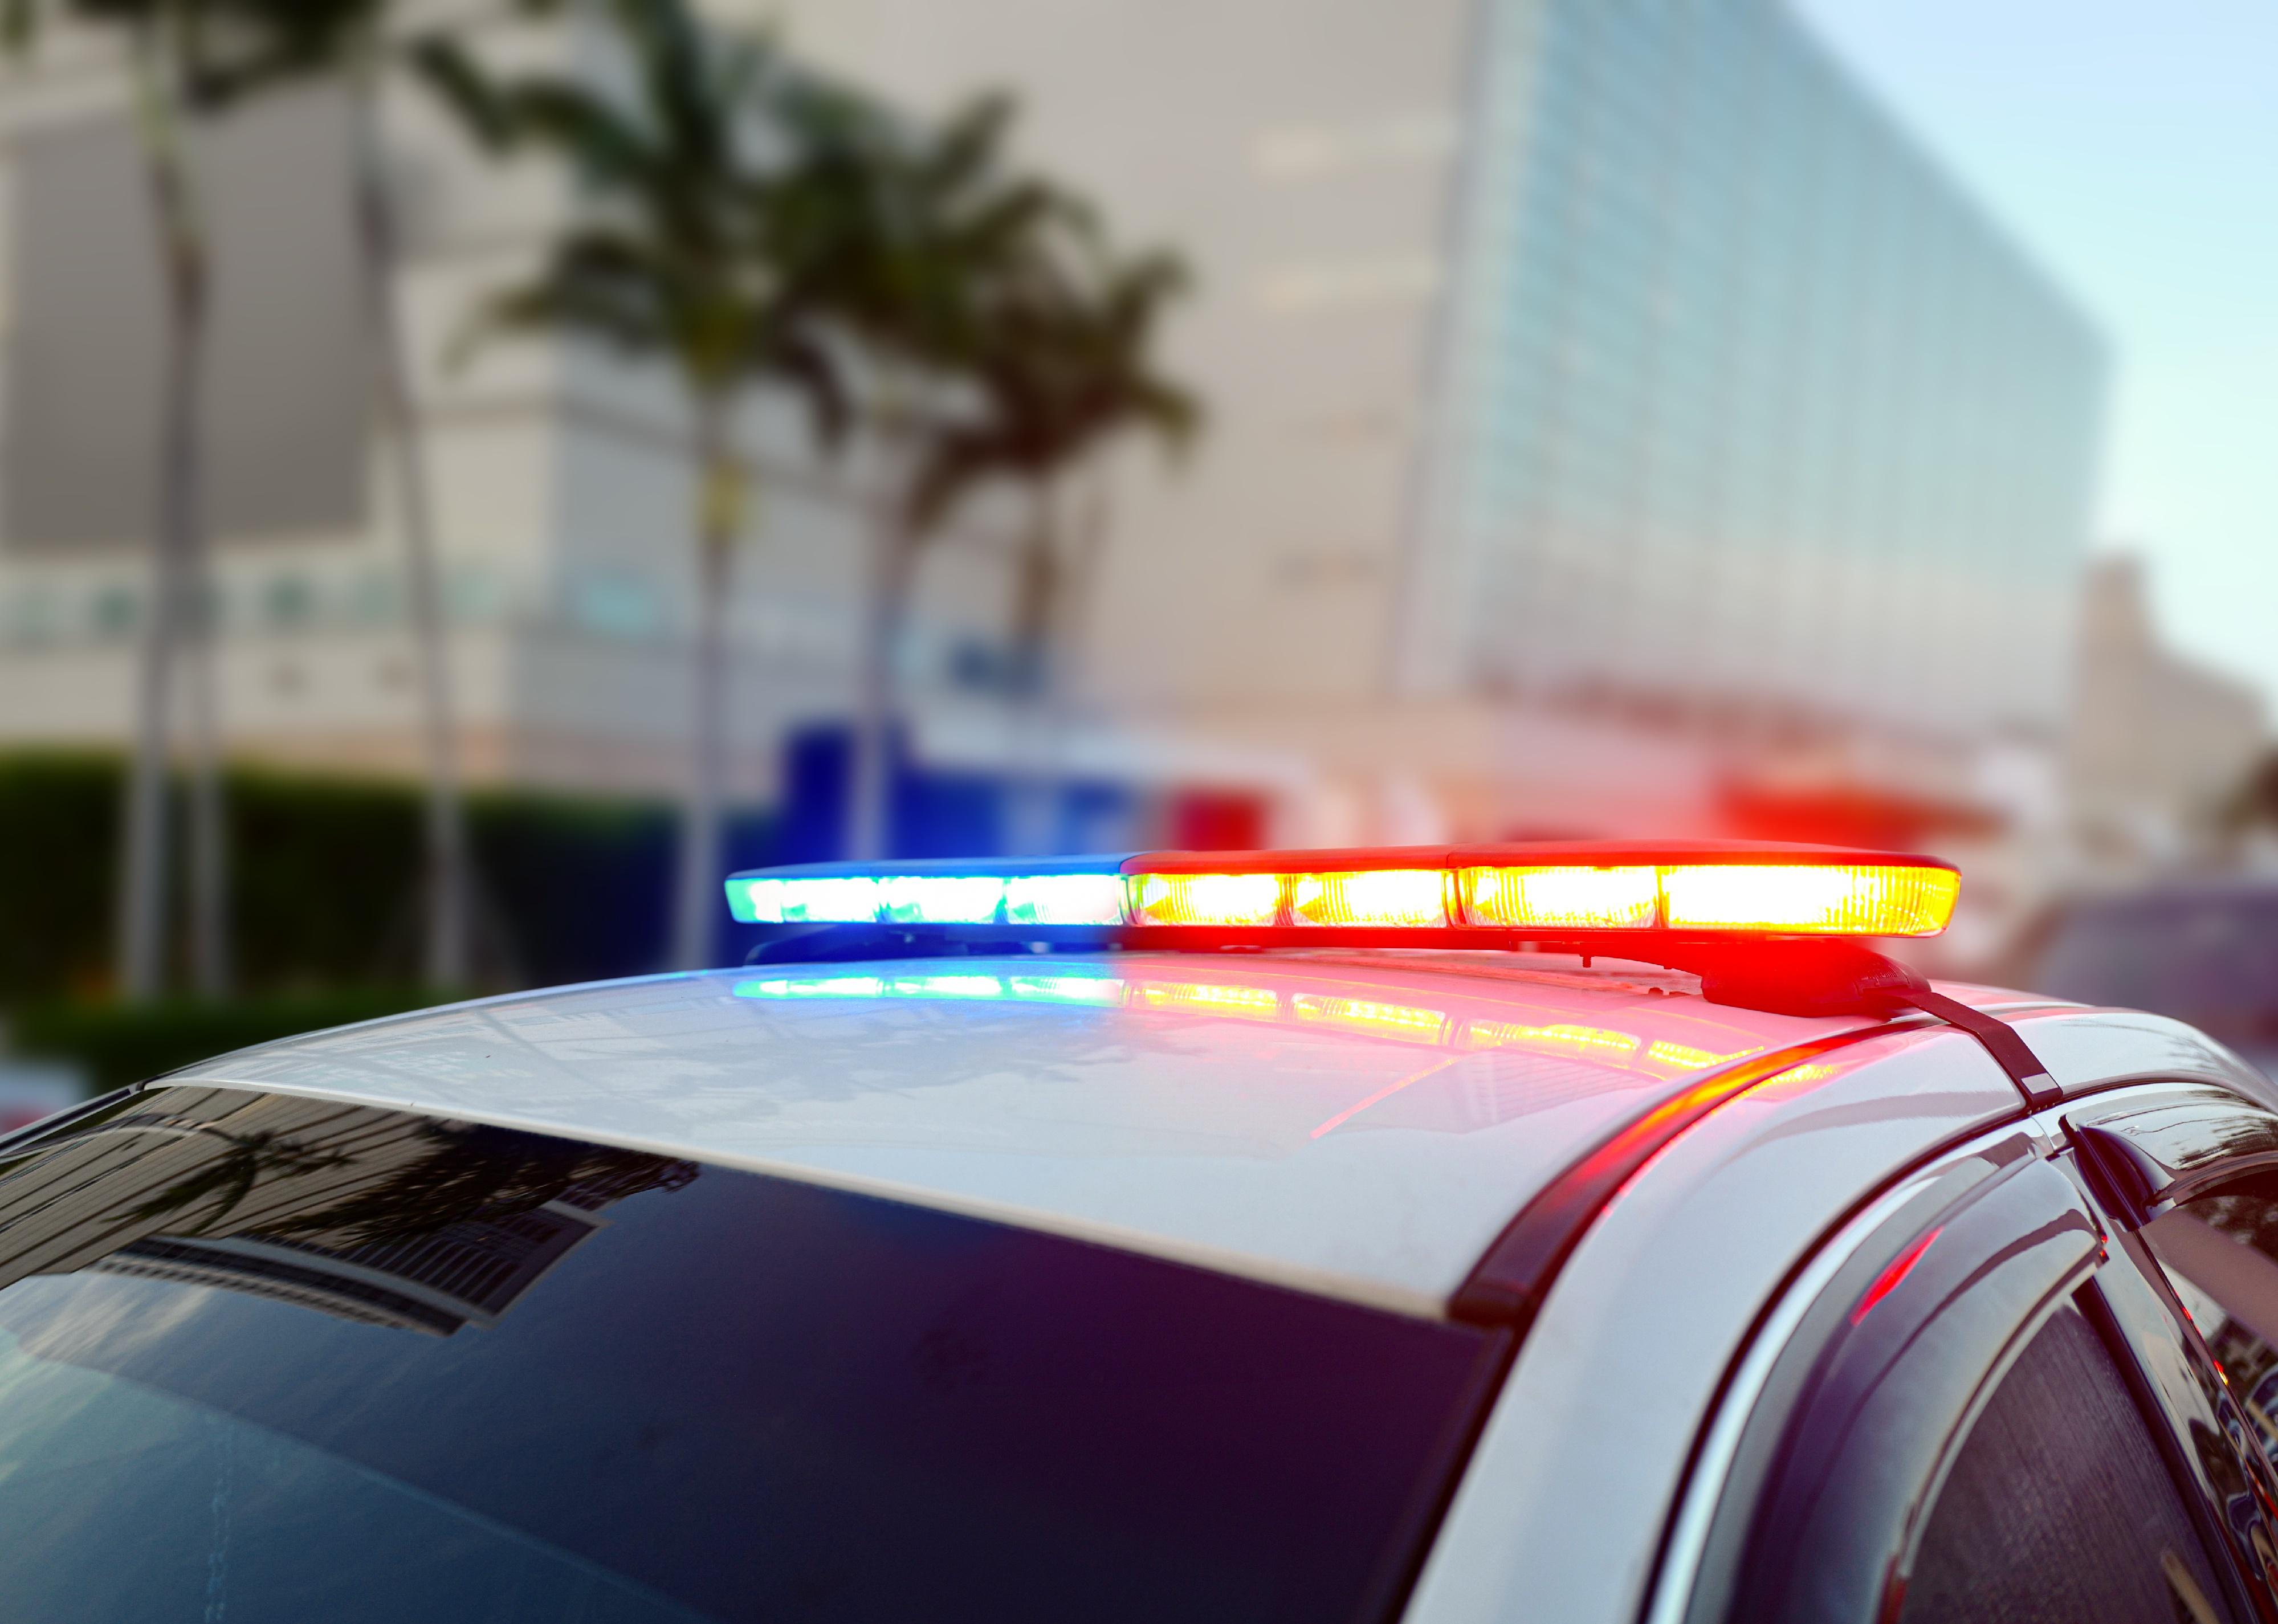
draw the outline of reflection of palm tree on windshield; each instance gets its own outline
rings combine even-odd
[[[229,1148],[127,1213],[129,1222],[141,1222],[180,1212],[209,1196],[221,1195],[220,1204],[199,1227],[211,1227],[241,1205],[264,1177],[325,1171],[352,1165],[353,1158],[336,1150],[311,1150],[274,1132],[236,1133],[208,1125],[199,1130],[203,1135],[226,1141]]]
[[[645,1190],[684,1188],[698,1172],[692,1163],[495,1127],[425,1119],[362,1107],[332,1108],[311,1122],[309,1102],[263,1099],[200,1119],[210,1096],[126,1118],[79,1141],[110,1140],[109,1154],[145,1170],[144,1199],[111,1208],[104,1247],[71,1260],[75,1268],[254,1294],[367,1323],[444,1336],[493,1323],[562,1260],[607,1224],[600,1209]]]
[[[602,1209],[644,1190],[684,1188],[698,1173],[692,1163],[514,1130],[426,1118],[370,1107],[168,1086],[0,1166],[0,1285],[26,1275],[91,1269],[254,1292],[355,1318],[448,1335],[463,1323],[488,1324],[569,1253],[605,1226]]]
[[[435,1144],[428,1154],[335,1203],[265,1225],[273,1233],[300,1236],[324,1234],[333,1245],[354,1246],[404,1239],[459,1223],[496,1223],[562,1201],[588,1211],[647,1190],[684,1188],[698,1173],[693,1163],[493,1127],[434,1125],[424,1132]]]

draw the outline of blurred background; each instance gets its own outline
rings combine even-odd
[[[838,857],[1660,835],[1805,839],[1931,850],[1964,866],[1963,914],[1924,964],[2197,1018],[2251,1051],[2278,1033],[2278,777],[2267,732],[2278,492],[2267,449],[2278,303],[2269,209],[2278,120],[2251,74],[2278,47],[2278,21],[2244,0],[2152,10],[2107,0],[63,0],[19,6],[0,111],[0,1121],[242,1041],[446,996],[741,957],[717,881],[731,867]]]

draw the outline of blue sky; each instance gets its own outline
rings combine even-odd
[[[2096,536],[2150,558],[2160,617],[2173,644],[2278,697],[2278,0],[1791,0],[1794,7],[2067,287],[2108,336],[2115,366]]]

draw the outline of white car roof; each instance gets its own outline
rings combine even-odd
[[[249,1086],[545,1131],[709,1161],[1035,1226],[1415,1313],[1435,1315],[1526,1200],[1613,1131],[1732,1061],[1875,1023],[1859,1018],[1802,1018],[1708,1004],[1686,975],[1533,955],[1288,954],[1022,957],[765,967],[585,986],[457,1005],[246,1049],[165,1079]],[[1948,987],[1984,1004],[2016,995]]]

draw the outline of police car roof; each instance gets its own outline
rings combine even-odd
[[[646,979],[492,998],[256,1047],[187,1069],[164,1080],[250,1086],[386,1106],[668,1152],[1036,1227],[1413,1313],[1439,1314],[1517,1210],[1608,1136],[1745,1059],[1883,1023],[1858,1016],[1808,1018],[1709,1004],[1686,974],[1556,956],[1351,951],[1187,955],[1131,952],[778,966]],[[2007,1098],[2007,1082],[1967,1040],[1948,1032],[1989,1111]],[[2037,1002],[1987,989],[1945,988],[1984,1008]],[[1836,1048],[1820,1070],[1869,1061]],[[2141,1041],[2175,1044],[2170,1022]]]

